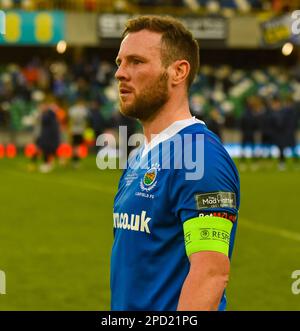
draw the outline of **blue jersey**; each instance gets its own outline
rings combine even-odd
[[[208,129],[203,122],[193,119],[175,122],[154,139],[151,146],[143,146],[129,161],[129,167],[124,171],[119,183],[118,191],[115,197],[113,218],[114,226],[114,240],[111,258],[111,310],[176,311],[182,286],[189,271],[190,263],[186,253],[183,226],[184,222],[193,218],[212,215],[229,219],[234,223],[229,240],[229,258],[231,258],[237,223],[237,216],[239,205],[239,179],[236,167],[217,136]],[[196,177],[191,166],[196,158],[195,153],[201,154]],[[225,310],[226,304],[226,298],[224,293],[218,310]],[[192,160],[180,160],[180,156],[189,154],[186,150],[191,151]]]

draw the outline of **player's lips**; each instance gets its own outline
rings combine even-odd
[[[127,95],[133,92],[133,91],[132,89],[127,87],[122,87],[122,86],[119,88],[119,92],[121,96],[123,95]]]

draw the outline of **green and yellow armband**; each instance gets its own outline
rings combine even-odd
[[[233,225],[231,221],[224,218],[216,217],[198,217],[185,221],[183,225],[185,242],[186,252],[188,257],[192,254],[197,252],[204,251],[214,251],[222,253],[228,256],[230,237],[231,231]]]

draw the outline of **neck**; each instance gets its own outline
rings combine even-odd
[[[158,111],[154,118],[153,118],[148,121],[143,121],[142,123],[145,137],[148,143],[151,141],[151,135],[158,134],[175,122],[181,120],[192,118],[189,108],[188,100],[186,97],[179,100],[174,100],[173,101],[171,97],[168,102]]]

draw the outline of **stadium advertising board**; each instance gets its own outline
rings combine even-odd
[[[65,28],[64,24],[65,20],[65,15],[61,12],[53,12],[37,11],[33,12],[17,11],[5,11],[6,23],[6,34],[0,34],[0,44],[9,45],[52,45],[63,39],[65,34]]]
[[[196,39],[203,40],[222,40],[226,39],[227,35],[227,20],[223,17],[216,17],[203,16],[199,17],[181,17],[180,19],[192,32]],[[103,39],[111,39],[120,38],[126,22],[131,16],[126,14],[103,14],[99,15],[98,24],[98,29],[99,37]]]
[[[0,35],[3,34],[5,34],[6,27],[5,14],[3,11],[0,11]]]
[[[262,39],[262,43],[266,46],[280,46],[285,42],[290,41],[296,44],[300,45],[300,34],[294,33],[293,25],[295,25],[295,20],[291,13],[276,17],[275,17],[267,21],[261,23]]]

